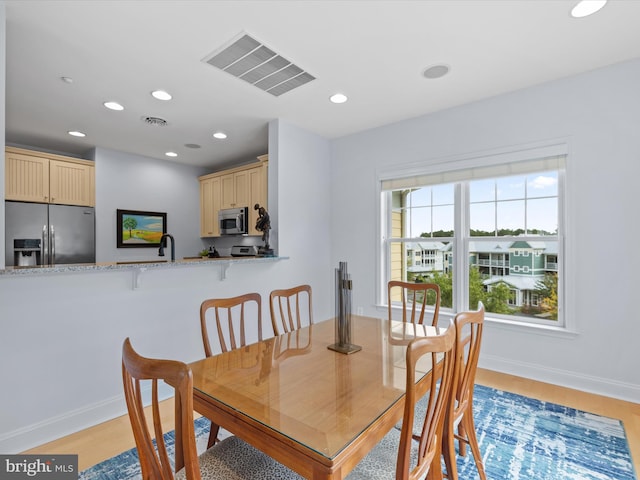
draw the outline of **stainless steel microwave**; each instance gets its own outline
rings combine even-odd
[[[223,209],[219,211],[218,216],[219,227],[221,235],[244,235],[248,234],[248,207],[243,207],[241,208]]]

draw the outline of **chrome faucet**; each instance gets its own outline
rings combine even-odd
[[[174,239],[172,235],[168,234],[163,234],[160,240],[160,245],[158,253],[159,256],[164,256],[165,240],[167,238],[169,238],[171,242],[171,261],[175,263],[175,248]]]

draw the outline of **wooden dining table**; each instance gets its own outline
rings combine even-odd
[[[362,350],[352,354],[342,354],[326,347],[335,342],[335,323],[332,319],[192,363],[195,410],[308,479],[343,479],[393,426],[402,419],[406,378],[405,361],[406,346],[415,336],[438,335],[438,328],[390,321],[371,317],[352,316],[352,339]],[[431,370],[430,358],[418,368],[425,374],[417,379],[418,386],[426,391]]]

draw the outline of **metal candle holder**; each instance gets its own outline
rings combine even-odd
[[[351,300],[352,284],[350,276],[347,272],[347,266],[346,262],[340,262],[339,267],[336,271],[336,296],[335,343],[328,346],[329,349],[346,354],[354,353],[361,350],[361,346],[355,345],[351,343],[351,333],[352,329],[351,320],[351,314],[352,304]]]

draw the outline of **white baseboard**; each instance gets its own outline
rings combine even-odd
[[[89,427],[117,417],[126,413],[126,407],[123,394],[46,420],[0,435],[0,451],[7,454],[16,454]]]
[[[0,434],[0,452],[7,454],[17,454],[79,431],[118,417],[127,414],[126,404],[122,394],[66,413],[13,431]],[[162,400],[172,397],[174,393],[173,389],[163,383],[159,383],[158,397]],[[143,403],[146,405],[150,403],[150,386],[144,386],[143,391]]]
[[[486,369],[556,385],[636,403],[640,403],[640,385],[616,381],[611,379],[586,375],[564,370],[551,368],[544,366],[514,361],[491,355],[481,354],[478,367]]]

